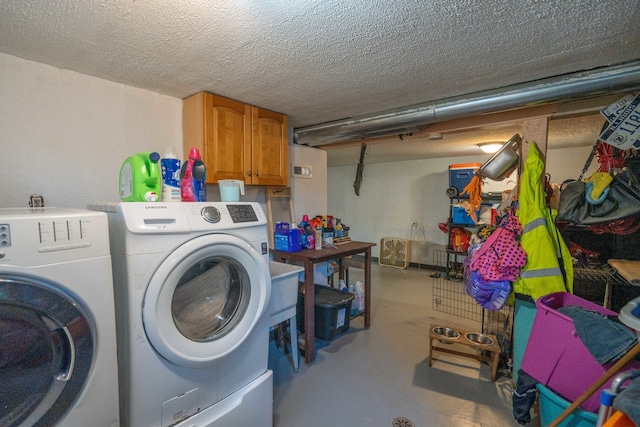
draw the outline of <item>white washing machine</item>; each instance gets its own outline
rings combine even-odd
[[[90,208],[106,212],[109,218],[116,302],[116,320],[118,336],[122,425],[131,427],[182,426],[239,427],[272,425],[272,372],[267,369],[268,349],[268,322],[271,282],[268,264],[268,236],[266,216],[258,203],[119,203],[93,204]]]
[[[7,209],[0,209],[0,426],[119,426],[116,342],[112,272],[109,244],[107,216],[103,213],[59,208]]]

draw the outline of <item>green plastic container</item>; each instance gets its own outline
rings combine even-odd
[[[119,192],[121,200],[127,202],[156,202],[160,200],[161,192],[161,175],[159,165],[160,155],[156,152],[142,152],[128,157],[123,163],[120,170],[119,185]]]

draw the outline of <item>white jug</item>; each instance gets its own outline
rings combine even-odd
[[[238,180],[219,180],[218,183],[220,191],[221,202],[238,202],[241,195],[245,195],[244,181]]]

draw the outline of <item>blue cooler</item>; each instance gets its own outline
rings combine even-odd
[[[470,183],[476,171],[481,168],[482,164],[478,163],[468,163],[466,164],[451,164],[449,167],[449,186],[457,189],[458,196],[462,193],[463,189]],[[461,198],[468,198],[468,195],[466,195]]]

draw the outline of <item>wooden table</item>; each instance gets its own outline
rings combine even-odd
[[[354,255],[363,253],[365,257],[364,270],[365,310],[361,315],[364,316],[365,329],[369,329],[370,323],[371,279],[371,248],[377,245],[374,243],[353,241],[335,246],[328,246],[322,249],[307,249],[297,252],[285,252],[272,249],[274,260],[279,262],[302,263],[305,270],[305,278],[303,289],[305,295],[304,302],[304,322],[303,347],[305,363],[309,364],[315,361],[315,317],[314,264],[337,259],[339,267],[339,278],[344,279],[344,270],[341,259]]]

